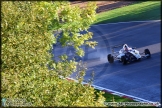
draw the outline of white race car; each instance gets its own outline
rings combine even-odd
[[[113,63],[115,61],[113,60],[118,60],[124,64],[125,64],[129,63],[133,61],[138,61],[142,59],[140,58],[149,58],[151,57],[151,53],[150,53],[149,49],[145,49],[143,53],[139,53],[139,51],[134,48],[128,47],[128,45],[126,44],[122,44],[124,45],[113,46],[112,49],[112,54],[108,54],[107,57],[109,63]],[[114,52],[114,48],[121,47],[119,46],[123,46],[124,47],[117,52]]]

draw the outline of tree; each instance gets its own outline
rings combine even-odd
[[[60,56],[60,61],[57,62],[51,59],[54,55],[50,53],[52,49],[52,44],[55,44],[57,39],[60,35],[54,37],[52,32],[58,31],[62,31],[62,36],[59,40],[62,46],[73,46],[79,56],[84,56],[84,51],[79,47],[83,45],[87,45],[93,47],[97,44],[95,43],[97,42],[87,41],[92,38],[92,33],[88,32],[89,27],[95,19],[95,12],[96,6],[93,2],[89,3],[85,9],[81,9],[78,7],[72,7],[68,1],[43,2],[39,2],[33,1],[34,2],[24,1],[2,1],[2,7],[1,16],[2,20],[1,24],[2,50],[1,58],[2,62],[2,73],[1,71],[2,81],[1,95],[3,98],[7,98],[11,100],[17,99],[24,99],[33,106],[103,106],[104,99],[100,92],[97,97],[94,93],[94,89],[89,85],[84,87],[81,83],[86,70],[83,68],[77,69],[78,64],[75,59],[67,60],[68,56],[65,54]],[[68,77],[72,72],[79,71],[78,83],[61,79],[59,76]],[[79,35],[80,31],[87,31],[87,34],[80,34]],[[14,106],[11,102],[11,106]]]

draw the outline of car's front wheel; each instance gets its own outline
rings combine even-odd
[[[121,59],[124,66],[127,62],[126,58],[127,57],[123,56],[122,55]]]

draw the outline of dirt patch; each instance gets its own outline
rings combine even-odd
[[[96,1],[98,8],[96,10],[97,13],[99,13],[114,9],[129,5],[134,3],[138,1]],[[82,8],[84,8],[86,6],[87,2],[88,1],[74,1],[70,3],[73,5],[77,5],[81,7]]]

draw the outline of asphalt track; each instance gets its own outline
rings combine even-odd
[[[94,71],[94,75],[93,84],[99,86],[106,88],[123,93],[141,98],[151,101],[156,102],[161,102],[161,77],[160,79],[161,73],[161,46],[160,30],[161,24],[161,20],[153,21],[134,22],[107,24],[99,25],[95,25],[90,27],[89,31],[93,32],[94,35],[92,40],[98,41],[98,45],[94,49],[82,46],[85,52],[85,56],[79,59],[83,60],[87,65],[88,69],[84,78],[86,83],[92,76],[92,72]],[[125,43],[129,45],[127,46],[136,47],[142,53],[147,47],[153,56],[149,59],[145,59],[139,62],[136,62],[125,65],[123,65],[116,60],[113,64],[109,64],[107,60],[107,54],[111,53],[110,46],[118,45]],[[65,53],[72,57],[74,50],[71,48],[61,48],[60,46],[56,46],[53,52],[56,58],[60,54]],[[70,76],[75,78],[76,72]],[[117,52],[120,49],[116,49]]]

